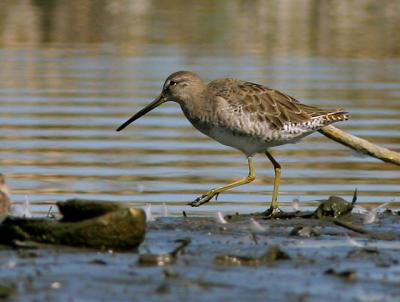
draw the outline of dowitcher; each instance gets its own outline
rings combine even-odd
[[[348,114],[341,109],[323,109],[303,104],[292,97],[276,90],[268,88],[262,85],[231,78],[218,79],[206,84],[195,73],[187,71],[179,71],[170,75],[165,81],[160,95],[153,101],[130,118],[116,130],[120,131],[131,123],[163,103],[170,101],[178,103],[186,117],[196,129],[219,142],[242,151],[247,158],[249,171],[247,177],[221,187],[213,188],[190,203],[191,206],[200,206],[228,189],[252,182],[255,178],[255,172],[252,157],[258,153],[264,153],[272,163],[275,174],[271,206],[263,214],[270,215],[279,212],[277,197],[281,173],[281,166],[270,153],[270,148],[289,143],[293,143],[329,124],[348,119]]]

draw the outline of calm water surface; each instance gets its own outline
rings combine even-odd
[[[247,175],[247,162],[240,152],[220,144],[197,132],[184,117],[177,104],[165,104],[119,133],[114,130],[129,117],[157,96],[167,75],[176,70],[194,70],[207,81],[220,77],[235,77],[260,83],[283,91],[308,104],[324,107],[344,107],[351,113],[351,120],[337,125],[342,129],[381,145],[400,151],[400,58],[397,43],[367,50],[358,48],[364,37],[346,35],[336,49],[317,48],[309,50],[306,45],[324,45],[333,39],[322,33],[316,37],[309,30],[298,48],[291,48],[291,39],[304,30],[296,22],[309,29],[315,28],[312,13],[305,11],[301,20],[290,19],[297,9],[294,1],[286,8],[274,7],[278,11],[287,12],[274,21],[268,21],[258,38],[244,35],[247,26],[257,21],[246,15],[234,18],[239,1],[221,2],[225,10],[216,10],[208,1],[193,11],[193,24],[181,29],[175,18],[186,9],[176,0],[168,11],[160,1],[141,2],[126,11],[121,11],[116,0],[114,6],[104,7],[103,23],[90,22],[91,14],[102,14],[88,11],[88,22],[82,15],[81,34],[72,20],[69,28],[61,21],[75,15],[79,2],[73,1],[41,7],[38,0],[21,2],[6,1],[2,8],[8,13],[0,17],[3,25],[0,29],[0,171],[6,175],[15,202],[31,201],[35,211],[44,212],[56,201],[76,197],[123,201],[141,205],[152,204],[154,211],[162,213],[166,204],[170,212],[209,213],[219,210],[248,212],[264,210],[272,191],[273,169],[265,156],[256,156],[257,181],[219,195],[219,200],[195,210],[184,205],[212,187],[222,185]],[[362,157],[316,133],[299,143],[276,148],[272,152],[283,167],[280,201],[290,204],[297,197],[303,204],[332,195],[339,195],[349,199],[356,187],[359,191],[359,201],[365,203],[393,202],[394,207],[400,200],[400,168],[368,157]],[[377,15],[373,10],[365,12],[365,18],[386,18],[387,26],[371,35],[372,40],[393,29],[390,24],[399,24],[397,16]],[[275,27],[287,18],[293,30],[283,39]],[[201,20],[209,16],[215,25],[200,26]],[[364,25],[362,17],[356,24],[362,29]],[[232,30],[241,32],[236,38]],[[131,30],[124,31],[125,22]],[[92,1],[82,1],[87,7]],[[107,30],[91,31],[100,27]],[[274,41],[270,48],[267,41]]]

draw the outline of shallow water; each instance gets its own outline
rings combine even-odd
[[[252,81],[281,90],[308,104],[324,107],[343,107],[351,113],[351,120],[337,125],[342,129],[394,150],[400,150],[400,49],[398,41],[399,6],[395,0],[376,8],[373,1],[362,1],[340,6],[318,5],[311,1],[286,1],[258,2],[249,8],[240,1],[203,2],[195,4],[183,1],[172,1],[167,8],[162,1],[111,2],[99,7],[88,1],[5,1],[0,4],[0,106],[0,172],[6,175],[15,202],[30,201],[35,211],[45,212],[54,201],[77,197],[132,202],[138,205],[152,204],[155,211],[163,212],[165,202],[170,212],[190,211],[211,213],[218,210],[248,212],[263,210],[270,199],[273,177],[272,166],[263,155],[256,158],[257,181],[220,195],[218,201],[197,209],[188,208],[185,204],[212,187],[230,182],[247,174],[246,160],[241,153],[211,140],[193,129],[176,104],[165,104],[119,133],[115,132],[116,127],[157,96],[167,75],[176,70],[194,70],[207,81],[220,77],[234,77]],[[391,202],[395,207],[400,200],[400,168],[368,157],[362,157],[316,133],[297,144],[278,147],[272,152],[283,167],[280,201],[289,203],[296,198],[304,203],[332,195],[340,195],[349,199],[358,188],[361,203]],[[352,24],[344,23],[350,13]],[[327,14],[331,21],[326,23]]]

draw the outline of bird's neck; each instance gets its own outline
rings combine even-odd
[[[179,102],[183,112],[188,119],[190,120],[199,119],[203,121],[207,120],[208,112],[210,111],[209,106],[210,105],[205,96],[204,93],[199,93],[199,94],[191,96],[191,97],[181,102]]]

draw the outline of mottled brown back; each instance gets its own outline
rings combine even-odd
[[[323,109],[303,104],[292,97],[283,93],[258,84],[234,79],[220,79],[211,82],[208,86],[215,91],[215,95],[221,97],[229,103],[230,109],[234,111],[239,117],[241,114],[250,115],[254,121],[261,123],[265,122],[269,124],[271,130],[278,130],[283,128],[284,124],[304,124],[318,118],[322,118],[326,120],[326,124],[337,121],[349,119],[347,113],[340,109]]]

